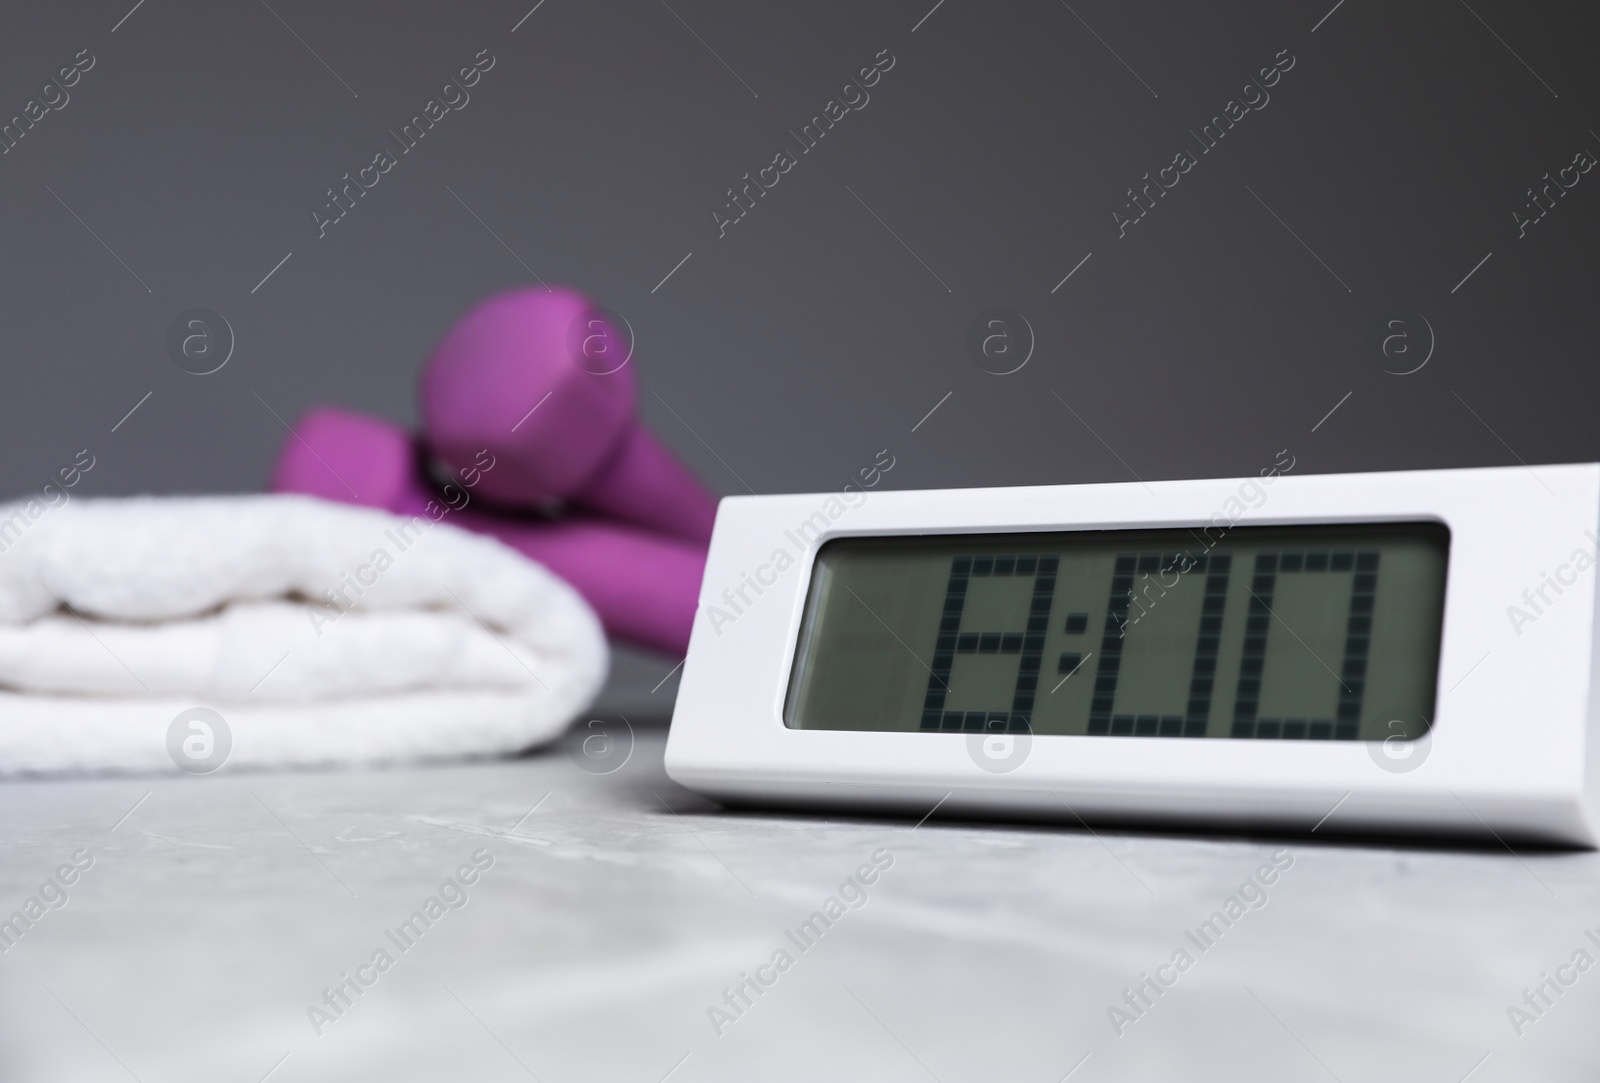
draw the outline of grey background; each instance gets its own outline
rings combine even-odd
[[[126,5],[8,4],[0,20],[0,111],[9,116],[81,48],[98,58],[67,104],[0,158],[0,253],[9,393],[0,402],[0,493],[21,494],[87,446],[98,458],[85,493],[244,491],[262,486],[287,421],[319,401],[412,420],[415,376],[433,341],[478,297],[532,277],[586,288],[636,328],[642,415],[721,493],[836,488],[881,447],[897,456],[886,486],[927,487],[1253,474],[1287,446],[1301,472],[1593,459],[1593,227],[1600,209],[1600,174],[1589,174],[1523,239],[1512,221],[1531,183],[1599,145],[1592,15],[1561,4],[1348,2],[1312,32],[1331,4],[942,4],[923,24],[924,4],[777,6],[547,1],[512,33],[526,6],[148,1],[112,32]],[[727,188],[764,164],[881,48],[897,57],[863,111],[850,115],[723,239],[711,222]],[[450,115],[320,240],[309,213],[482,48],[497,57],[464,110]],[[1281,48],[1297,59],[1272,94],[1121,240],[1109,217],[1141,175],[1164,165]],[[236,329],[237,353],[222,372],[198,378],[176,368],[163,346],[168,321],[193,305],[220,311]],[[980,370],[963,346],[969,321],[996,304],[1021,312],[1037,333],[1034,359],[1007,378]],[[1438,336],[1432,362],[1408,378],[1384,373],[1368,339],[1382,311],[1420,312]]]

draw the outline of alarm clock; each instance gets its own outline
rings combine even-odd
[[[1600,799],[1593,666],[1600,464],[1550,466],[977,489],[732,497],[721,501],[664,759],[673,780],[722,802],[897,812],[1193,825],[1279,832],[1456,834],[1593,847]]]

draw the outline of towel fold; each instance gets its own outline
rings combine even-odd
[[[605,678],[608,650],[597,618],[575,591],[549,571],[489,538],[430,521],[292,495],[78,500],[52,509],[35,503],[0,506],[0,775],[85,771],[108,772],[390,762],[513,752],[553,738],[591,701]],[[194,708],[208,708],[201,726],[188,719]]]

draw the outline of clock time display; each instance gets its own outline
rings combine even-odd
[[[1092,531],[844,538],[825,543],[816,556],[784,714],[793,729],[1008,732],[1061,735],[1349,741],[1420,737],[1432,725],[1450,532],[1437,522],[1177,530]]]

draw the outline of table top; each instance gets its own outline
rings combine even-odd
[[[669,782],[661,768],[664,728],[637,725],[630,756],[591,774],[573,742],[519,759],[427,768],[23,782],[0,784],[0,916],[22,907],[63,864],[72,883],[0,956],[0,1077],[10,1081],[115,1080],[631,1080],[1075,1080],[1592,1080],[1600,1075],[1600,1044],[1593,1039],[1600,975],[1567,967],[1577,951],[1599,961],[1600,854],[1288,838],[1245,838],[1027,825],[725,811]],[[1283,869],[1264,890],[1240,887],[1275,855]]]

